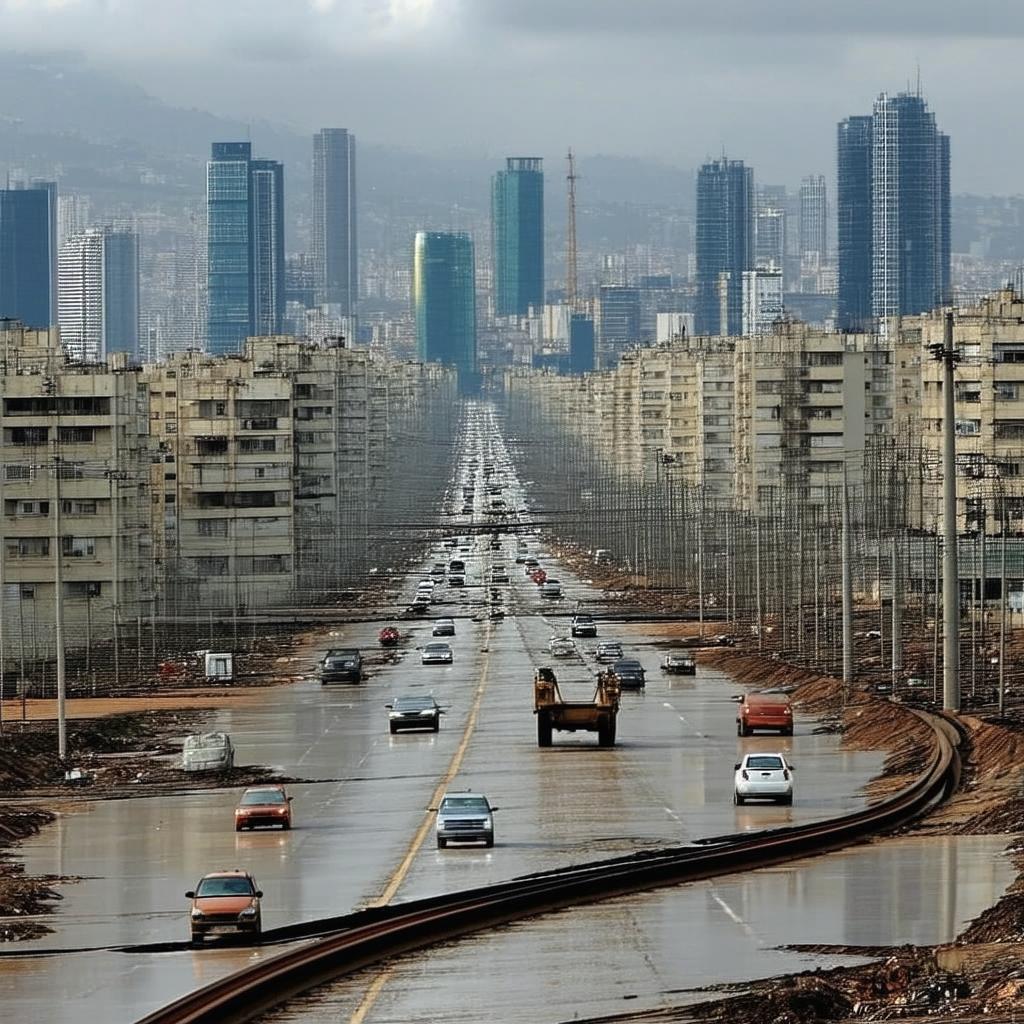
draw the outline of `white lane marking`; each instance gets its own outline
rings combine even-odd
[[[737,914],[733,910],[717,893],[712,892],[712,898],[729,918],[734,923],[740,926],[743,931],[752,939],[757,940],[756,934],[749,924],[748,924]]]

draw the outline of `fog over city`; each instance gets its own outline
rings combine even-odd
[[[920,0],[833,5],[794,0],[768,5],[733,0],[712,4],[687,0],[316,0],[255,0],[243,6],[188,0],[168,4],[142,0],[8,0],[0,5],[0,35],[4,49],[25,54],[78,53],[92,69],[111,72],[168,103],[253,122],[279,122],[305,133],[325,123],[351,123],[365,142],[398,145],[434,156],[494,157],[517,151],[559,155],[570,142],[579,152],[637,156],[689,168],[724,150],[755,165],[761,180],[795,181],[810,169],[833,171],[836,121],[869,108],[880,90],[895,92],[918,83],[954,141],[953,192],[1016,193],[1023,142],[999,123],[1022,85],[1018,49],[1024,29],[1024,8],[1007,0],[937,4]],[[18,117],[17,103],[7,95],[0,112]]]

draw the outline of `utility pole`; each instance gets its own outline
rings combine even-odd
[[[1007,530],[1006,515],[1006,501],[1004,492],[1002,498],[1001,552],[1000,557],[1001,564],[1000,575],[1001,583],[1000,606],[1000,627],[998,677],[998,708],[1000,716],[1004,714],[1005,700],[1005,675],[1007,592],[1008,588],[1006,573],[1006,534]]]
[[[66,727],[66,677],[63,622],[63,576],[61,522],[61,493],[62,459],[56,453],[53,458],[53,464],[55,484],[55,507],[54,524],[55,546],[54,558],[55,612],[55,644],[56,648],[58,751],[59,761],[64,762],[67,754]]]
[[[847,467],[844,457],[842,480],[842,490],[841,521],[842,527],[841,548],[842,570],[842,656],[844,695],[848,699],[854,676],[853,639],[853,586],[851,560],[851,529]]]
[[[944,370],[943,377],[944,414],[943,419],[943,655],[943,706],[946,711],[960,712],[959,645],[959,590],[957,536],[957,506],[954,371],[957,359],[953,339],[953,312],[948,310],[945,317],[943,346],[939,352],[937,346],[932,346],[933,353],[942,360]]]
[[[891,549],[891,676],[892,696],[896,696],[902,668],[901,624],[902,580],[900,574],[899,546],[897,529],[892,530]]]
[[[569,307],[570,313],[576,311],[578,282],[577,275],[576,201],[576,182],[578,177],[575,168],[575,159],[571,147],[567,154],[568,166],[567,182],[568,186],[568,219],[566,245],[566,296]]]

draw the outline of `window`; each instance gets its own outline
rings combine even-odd
[[[4,475],[6,481],[27,481],[31,479],[31,467],[27,465],[11,464],[6,464]]]
[[[45,517],[49,515],[49,501],[37,501],[5,500],[4,511],[6,515]]]
[[[1019,385],[1015,383],[1003,382],[995,382],[994,387],[994,396],[997,401],[1017,400],[1019,396]]]
[[[21,600],[33,600],[35,596],[35,585],[31,584],[22,584],[20,588],[20,593],[19,595]]]
[[[196,441],[196,453],[199,455],[217,455],[226,454],[228,450],[228,441],[226,437],[199,437]]]
[[[981,423],[980,419],[957,419],[955,422],[955,428],[957,436],[975,436],[980,433]]]
[[[240,438],[238,444],[240,453],[247,454],[276,451],[276,439],[271,437],[269,438]]]
[[[64,536],[62,539],[62,555],[66,557],[90,557],[95,555],[95,538],[89,537],[82,537]]]
[[[35,446],[46,445],[48,441],[48,427],[17,427],[5,430],[5,442],[20,446]]]
[[[197,573],[201,578],[205,577],[224,576],[228,574],[228,556],[209,556],[207,557],[198,557],[194,559],[195,568]]]
[[[102,587],[100,581],[72,581],[65,583],[65,595],[70,598],[79,598],[81,599],[99,597],[101,593]]]
[[[49,538],[7,538],[5,542],[5,552],[9,558],[37,558],[49,556]]]
[[[228,521],[225,519],[198,519],[196,523],[198,535],[206,537],[228,537]]]
[[[62,514],[72,516],[92,516],[98,514],[98,504],[96,500],[62,500],[61,506]]]

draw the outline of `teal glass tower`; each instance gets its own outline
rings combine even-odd
[[[283,183],[283,165],[276,161],[253,159],[249,142],[214,143],[207,169],[208,246],[208,352],[218,355],[238,352],[247,337],[281,333],[285,300]]]
[[[419,358],[426,362],[438,362],[458,368],[461,389],[473,390],[476,377],[476,317],[474,249],[472,238],[465,232],[449,233],[421,231],[416,234],[414,246],[413,297]]]
[[[492,237],[494,264],[494,290],[495,316],[525,315],[531,305],[538,308],[544,303],[544,267],[543,172],[541,158],[508,157],[506,169],[495,174],[492,180]]]

